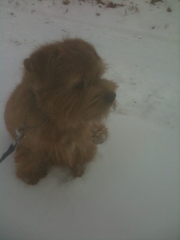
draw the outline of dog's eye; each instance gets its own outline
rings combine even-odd
[[[85,87],[85,86],[84,82],[81,82],[77,84],[74,86],[78,89],[84,89]]]

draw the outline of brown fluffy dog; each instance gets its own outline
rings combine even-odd
[[[30,57],[24,60],[24,73],[22,81],[16,88],[11,95],[7,103],[5,110],[5,120],[7,128],[15,140],[16,136],[15,130],[20,129],[25,121],[28,126],[25,125],[26,135],[21,141],[15,152],[16,172],[17,176],[29,184],[36,184],[41,178],[45,177],[52,165],[67,165],[72,171],[74,177],[81,176],[84,171],[85,163],[92,160],[96,152],[96,144],[101,143],[107,138],[107,129],[101,121],[107,116],[111,107],[115,107],[115,91],[117,86],[114,82],[101,78],[105,70],[105,65],[92,45],[80,39],[64,39],[66,40],[56,42],[42,46],[30,55]]]

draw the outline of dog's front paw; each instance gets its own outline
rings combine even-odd
[[[38,183],[40,179],[38,178],[33,178],[23,177],[25,178],[20,178],[26,183],[32,185],[34,185]]]
[[[108,131],[104,124],[100,124],[96,125],[96,123],[92,128],[92,135],[93,143],[96,144],[100,144],[102,143],[107,139],[108,135]]]
[[[79,163],[77,164],[73,167],[72,171],[74,178],[79,177],[80,177],[84,174],[85,170],[85,164]]]

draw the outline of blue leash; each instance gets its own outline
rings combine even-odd
[[[12,143],[8,149],[2,156],[0,159],[0,163],[8,156],[13,152],[15,151],[15,150],[18,146],[21,139],[25,137],[25,135],[26,129],[24,128],[21,129],[22,133],[21,135],[19,130],[16,131],[16,135],[17,139]]]
[[[13,152],[15,151],[13,150],[15,150],[17,146],[16,142],[15,142],[13,143],[12,143],[8,149],[2,156],[0,159],[0,163],[9,155]]]

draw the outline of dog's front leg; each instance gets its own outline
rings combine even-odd
[[[92,136],[92,140],[94,144],[100,144],[104,142],[108,136],[108,130],[106,126],[100,121],[95,121],[94,123],[93,121],[91,128]]]

